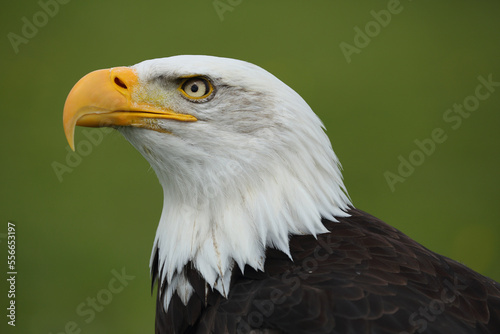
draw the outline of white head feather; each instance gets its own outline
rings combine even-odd
[[[193,291],[183,271],[185,265],[190,261],[210,286],[226,297],[229,291],[231,271],[236,263],[242,271],[246,264],[258,270],[263,270],[266,247],[273,247],[289,255],[289,236],[295,234],[318,234],[327,232],[321,221],[321,216],[333,220],[335,216],[346,216],[345,210],[350,204],[343,184],[338,162],[319,119],[299,95],[270,73],[255,65],[238,60],[206,56],[177,56],[142,62],[134,66],[144,90],[135,99],[154,96],[165,106],[178,113],[190,114],[198,118],[197,122],[183,122],[162,119],[158,123],[167,133],[132,127],[119,128],[123,134],[149,162],[155,171],[164,190],[164,205],[154,244],[153,255],[159,250],[159,284],[167,282],[165,309],[175,291],[186,304]],[[202,76],[210,80],[214,88],[212,96],[204,102],[193,102],[183,97],[178,88],[180,77]]]

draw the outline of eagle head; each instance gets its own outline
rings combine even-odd
[[[293,90],[270,73],[255,65],[239,60],[208,56],[188,56],[184,55],[145,61],[130,67],[119,67],[95,71],[85,76],[73,87],[66,101],[63,118],[65,134],[73,149],[75,125],[94,127],[108,126],[117,129],[148,161],[156,173],[164,191],[164,205],[157,231],[150,266],[158,269],[153,274],[165,291],[165,310],[175,292],[185,304],[193,292],[185,271],[187,265],[197,270],[208,286],[226,296],[229,291],[232,271],[237,264],[242,272],[247,264],[258,271],[263,269],[266,248],[271,247],[289,254],[289,236],[295,234],[317,234],[327,232],[320,219],[343,216],[350,203],[343,184],[339,164],[319,119],[303,99]]]

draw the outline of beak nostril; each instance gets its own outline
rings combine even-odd
[[[124,89],[128,89],[127,85],[119,78],[117,77],[114,78],[114,83],[118,86]]]

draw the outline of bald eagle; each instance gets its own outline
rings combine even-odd
[[[339,163],[321,122],[305,101],[293,90],[270,73],[255,65],[238,60],[208,56],[175,56],[145,61],[130,67],[119,67],[92,72],[78,81],[67,97],[63,116],[64,130],[70,146],[74,149],[74,126],[114,127],[145,157],[155,171],[164,192],[164,205],[154,243],[150,264],[153,288],[157,282],[156,333],[454,333],[500,333],[500,284],[452,260],[432,252],[394,228],[353,206],[343,183]]]

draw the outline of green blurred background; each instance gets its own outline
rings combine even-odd
[[[66,165],[68,150],[62,127],[62,109],[67,93],[80,77],[94,69],[133,64],[146,59],[181,54],[210,54],[247,60],[269,70],[301,94],[325,123],[334,148],[343,165],[345,181],[354,205],[388,222],[431,249],[462,262],[485,275],[500,281],[499,158],[500,86],[455,130],[442,119],[445,111],[475,93],[479,75],[500,82],[500,1],[401,1],[389,24],[377,31],[371,11],[387,10],[388,1],[175,1],[73,1],[48,8],[53,17],[46,14],[37,0],[4,3],[0,15],[1,34],[1,86],[2,120],[1,125],[0,258],[2,277],[7,272],[5,235],[9,219],[17,223],[17,327],[6,326],[7,288],[4,277],[0,284],[2,328],[19,333],[65,333],[79,329],[83,333],[153,333],[155,300],[150,296],[149,257],[162,205],[162,191],[148,163],[117,132],[110,133],[68,173],[63,174],[61,183],[53,169],[54,161]],[[397,173],[400,155],[407,159],[417,147],[413,141],[428,139],[435,128],[442,128],[448,138],[392,192],[383,174],[388,171]],[[364,31],[366,23],[372,29],[369,44],[353,53],[349,64],[339,45],[344,42],[355,46],[355,26]],[[113,270],[122,271],[134,278],[118,293],[107,293]],[[37,32],[25,30],[30,36],[15,48],[9,39],[15,34],[23,38],[23,25],[34,20],[40,25]],[[88,301],[98,296],[107,303],[92,318]],[[77,129],[76,142],[86,140],[81,129]],[[94,136],[104,132],[95,128]]]

